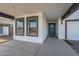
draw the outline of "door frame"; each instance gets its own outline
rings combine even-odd
[[[79,21],[79,19],[74,19],[72,20],[65,20],[65,39],[67,39],[67,25],[68,27],[67,22],[70,22]]]
[[[56,37],[56,23],[48,23],[48,35],[50,38],[49,34],[50,30],[49,26],[50,28],[50,24],[54,24],[54,31],[55,35],[50,37]]]

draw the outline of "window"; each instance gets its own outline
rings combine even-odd
[[[3,34],[3,26],[0,26],[0,34]]]
[[[38,16],[35,16],[31,17],[27,17],[27,35],[37,36],[38,34]]]
[[[18,18],[14,21],[17,23],[15,25],[15,29],[16,33],[15,31],[16,35],[24,35],[24,18]]]

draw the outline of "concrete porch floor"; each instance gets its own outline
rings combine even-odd
[[[73,45],[70,45],[72,49],[73,48],[79,55],[79,41],[71,40],[67,40]]]
[[[56,38],[49,37],[43,44],[39,44],[27,42],[14,40],[11,40],[7,42],[0,44],[0,56],[78,56],[78,55],[69,45],[64,42],[64,40],[59,40]]]

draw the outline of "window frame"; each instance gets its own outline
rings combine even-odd
[[[26,32],[27,36],[38,36],[38,16],[30,16],[32,17],[28,17],[26,18],[27,28],[26,26],[27,30],[27,32],[26,30],[27,34]],[[32,34],[29,34],[29,28],[31,28],[27,26],[29,26],[29,21],[28,23],[29,19],[30,18],[36,18],[36,28],[37,32],[36,35]]]
[[[24,29],[25,31],[24,24],[24,17],[20,18],[16,18],[15,21],[15,35],[25,36],[24,35]],[[21,20],[19,19],[23,20],[23,33],[21,34],[17,34],[17,20]]]
[[[0,34],[3,34],[3,26],[0,26],[1,28],[0,27],[1,31]]]

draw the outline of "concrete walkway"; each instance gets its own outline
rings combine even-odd
[[[51,37],[47,39],[43,44],[39,44],[27,42],[20,41],[14,40],[9,41],[2,44],[0,44],[0,55],[3,56],[77,56],[78,54],[68,45],[62,40],[59,40],[55,38],[51,38]]]

